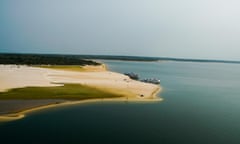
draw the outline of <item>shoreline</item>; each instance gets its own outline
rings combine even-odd
[[[35,107],[28,109],[23,110],[18,112],[6,114],[0,115],[0,122],[7,122],[21,119],[27,116],[28,113],[36,112],[40,110],[48,109],[58,107],[71,105],[84,104],[94,103],[105,102],[144,102],[142,103],[151,102],[159,102],[164,100],[161,97],[157,97],[157,93],[158,94],[161,90],[161,88],[159,88],[153,93],[152,97],[156,97],[158,98],[153,98],[155,99],[133,98],[124,97],[116,98],[106,98],[90,99],[74,101],[68,101],[59,103],[49,104],[41,106]]]
[[[43,109],[67,105],[86,103],[99,102],[112,102],[116,101],[137,102],[151,102],[160,101],[164,100],[156,95],[162,90],[161,86],[141,82],[130,79],[129,77],[119,73],[108,71],[106,66],[107,65],[103,64],[97,67],[91,66],[87,66],[84,71],[70,71],[62,69],[58,69],[44,68],[34,67],[23,65],[18,66],[14,65],[0,65],[0,81],[2,84],[0,87],[0,92],[4,92],[10,89],[26,87],[33,86],[37,87],[50,86],[62,86],[62,84],[72,83],[73,84],[80,84],[93,87],[102,90],[112,93],[119,94],[123,95],[123,97],[117,98],[98,98],[74,101],[68,100],[58,103],[54,103],[44,104],[40,106],[32,105],[32,108],[24,108],[23,106],[15,110],[20,112],[13,112],[6,110],[10,112],[6,114],[0,114],[0,122],[4,121],[8,121],[17,120],[25,117],[27,113]]]

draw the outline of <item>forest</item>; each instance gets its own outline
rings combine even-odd
[[[0,54],[0,64],[8,64],[27,65],[78,65],[82,66],[87,65],[99,65],[101,64],[94,61],[85,59],[79,57],[75,57],[70,55],[55,55],[37,54]]]

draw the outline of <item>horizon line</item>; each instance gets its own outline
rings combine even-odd
[[[91,57],[95,59],[108,59],[117,60],[134,61],[159,61],[164,60],[173,61],[190,62],[203,62],[208,63],[206,62],[223,63],[227,63],[240,64],[240,60],[232,60],[214,59],[194,58],[185,58],[173,57],[149,56],[143,56],[125,55],[107,55],[99,54],[101,55],[93,54],[69,54],[51,53],[24,53],[6,52],[0,52],[0,54],[4,54],[9,55],[13,54],[20,55],[57,55],[74,56],[78,56],[89,57],[91,60],[90,56]],[[121,58],[125,58],[126,59],[121,59]]]

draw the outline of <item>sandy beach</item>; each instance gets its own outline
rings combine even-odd
[[[131,79],[127,76],[118,73],[107,71],[104,66],[99,67],[87,66],[85,67],[86,71],[80,71],[78,72],[74,71],[58,70],[47,68],[32,67],[21,65],[22,66],[10,65],[0,65],[0,92],[3,92],[13,88],[18,88],[32,86],[40,87],[51,86],[61,86],[65,83],[81,84],[105,90],[110,92],[125,95],[121,98],[104,99],[106,101],[143,101],[158,101],[162,99],[155,95],[161,90],[161,87],[157,85],[136,81]],[[21,111],[13,114],[3,115],[0,116],[0,119],[5,120],[16,119],[24,117],[25,113],[39,109],[46,108],[58,105],[74,104],[79,103],[93,102],[101,100],[102,101],[103,99],[95,99],[93,100],[87,100],[75,102],[69,101],[65,101],[60,103],[52,102],[47,103],[44,105],[39,105],[33,106],[29,109],[20,109]]]

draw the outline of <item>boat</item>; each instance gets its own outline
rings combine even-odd
[[[139,78],[138,74],[131,72],[129,73],[124,73],[124,75],[126,75],[130,78],[136,80],[140,79]]]
[[[160,80],[155,78],[149,78],[141,80],[142,82],[156,84],[160,84]]]
[[[142,82],[156,84],[160,84],[160,79],[154,78],[148,78],[140,80],[139,79],[139,78],[138,74],[131,72],[127,73],[124,73],[124,75],[126,75],[130,78],[134,80],[138,80],[141,81]]]

